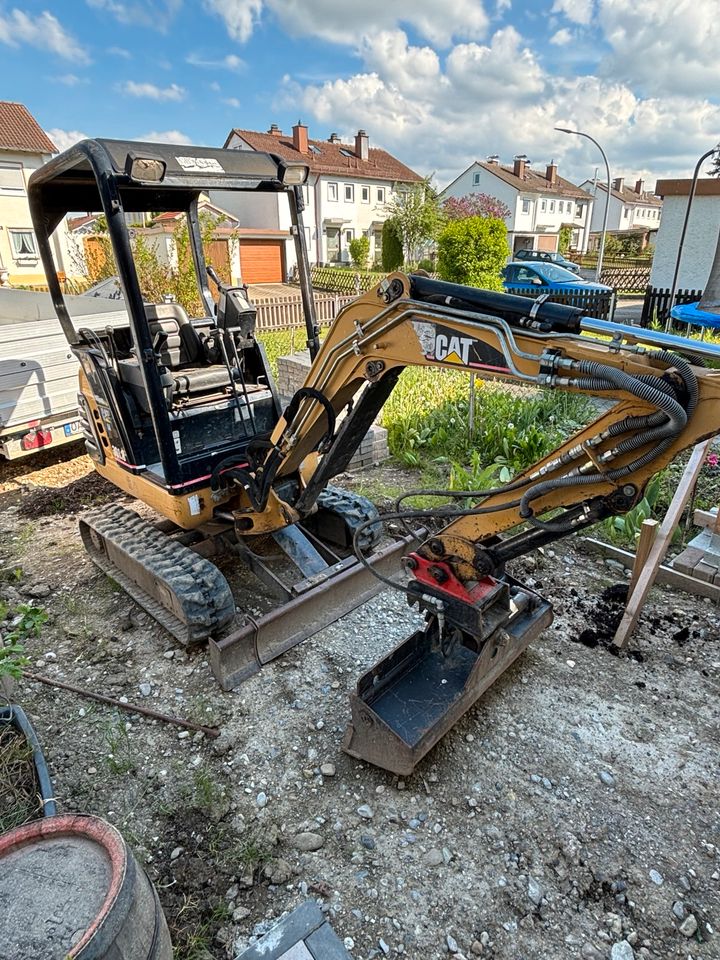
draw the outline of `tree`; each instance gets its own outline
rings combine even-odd
[[[370,248],[370,241],[368,236],[364,235],[353,239],[349,243],[349,250],[353,265],[360,270],[367,270]]]
[[[396,270],[403,265],[403,251],[402,242],[399,236],[397,225],[393,218],[389,218],[384,222],[382,230],[382,242],[381,261],[383,270],[387,272],[391,272]]]
[[[572,227],[569,225],[563,225],[560,229],[559,234],[558,249],[560,253],[564,255],[568,253],[572,236]]]
[[[444,219],[441,212],[437,194],[427,179],[406,189],[398,190],[386,206],[387,211],[393,220],[402,244],[405,264],[414,265],[421,259],[424,246],[436,238]]]
[[[503,291],[501,272],[509,253],[506,225],[500,218],[471,217],[466,219],[450,221],[444,228],[438,239],[438,274],[445,280],[486,289]]]
[[[486,193],[471,193],[459,198],[453,197],[448,198],[442,205],[442,211],[446,219],[451,220],[480,216],[506,220],[511,216],[511,210],[506,204]]]

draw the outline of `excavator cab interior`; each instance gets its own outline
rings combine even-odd
[[[280,405],[263,347],[255,337],[256,313],[245,286],[225,283],[205,260],[198,200],[207,190],[280,194],[289,208],[311,349],[318,349],[302,224],[302,187],[309,168],[253,151],[220,151],[193,147],[191,156],[178,155],[178,147],[110,140],[84,141],[47,165],[34,181],[30,193],[39,245],[55,307],[67,338],[78,357],[98,407],[92,413],[85,398],[80,399],[88,451],[101,464],[112,448],[117,463],[130,473],[139,473],[168,491],[189,491],[227,464],[239,461],[256,438],[267,436],[280,418]],[[101,331],[75,330],[66,308],[52,259],[50,235],[67,213],[80,210],[101,211],[106,219],[119,282],[128,313],[128,326]],[[178,302],[147,302],[133,257],[129,220],[135,216],[173,211],[185,215],[201,311],[192,318]]]

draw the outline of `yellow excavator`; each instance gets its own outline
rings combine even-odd
[[[321,344],[316,323],[302,211],[308,167],[266,153],[112,140],[83,140],[32,175],[29,196],[37,240],[58,318],[80,365],[79,407],[87,450],[100,474],[160,516],[151,520],[117,504],[83,516],[81,535],[93,560],[178,639],[188,645],[207,640],[213,670],[226,690],[387,585],[402,592],[425,616],[425,624],[359,678],[344,746],[350,754],[405,775],[553,619],[550,603],[506,572],[507,562],[632,507],[641,499],[648,480],[683,450],[720,431],[720,372],[704,364],[720,358],[720,349],[697,341],[585,317],[579,308],[396,273],[340,311]],[[370,501],[329,485],[348,463],[405,369],[409,366],[450,368],[514,383],[610,397],[615,405],[521,475],[490,490],[440,491],[450,502],[430,510],[398,506],[381,520]],[[282,410],[262,343],[255,335],[256,312],[243,286],[226,285],[205,262],[197,202],[204,192],[227,190],[250,196],[272,194],[288,204],[312,363],[305,383]],[[103,331],[74,328],[58,280],[49,239],[68,211],[104,212],[129,323]],[[134,261],[126,214],[177,210],[185,213],[203,315],[190,318],[180,304],[146,302]],[[260,617],[238,611],[229,580],[236,567],[252,574],[280,603]],[[405,535],[382,538],[383,521],[394,520]],[[402,562],[409,578],[396,579]]]

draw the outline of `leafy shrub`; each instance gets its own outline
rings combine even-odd
[[[368,236],[364,235],[353,239],[349,242],[349,250],[353,265],[360,270],[365,270],[368,264],[370,249],[370,241]]]
[[[382,252],[381,257],[383,270],[387,272],[392,272],[402,266],[404,260],[402,241],[398,231],[396,222],[391,217],[384,222],[382,232]]]
[[[507,237],[507,229],[503,220],[477,217],[450,221],[443,230],[438,240],[438,273],[444,280],[492,290],[503,291],[501,273],[509,252]]]
[[[429,259],[421,259],[418,264],[418,269],[424,270],[429,273],[433,272],[435,268],[433,261]]]
[[[652,517],[654,508],[658,502],[663,484],[663,476],[661,472],[654,475],[647,484],[643,498],[629,511],[621,516],[610,517],[603,521],[603,527],[609,539],[614,542],[621,542],[633,547],[639,537],[643,521]]]

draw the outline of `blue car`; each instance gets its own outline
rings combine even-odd
[[[546,263],[511,262],[503,269],[504,287],[507,292],[534,287],[538,287],[540,292],[560,291],[575,292],[611,292],[612,288],[606,285],[583,280],[568,270],[554,264]]]

